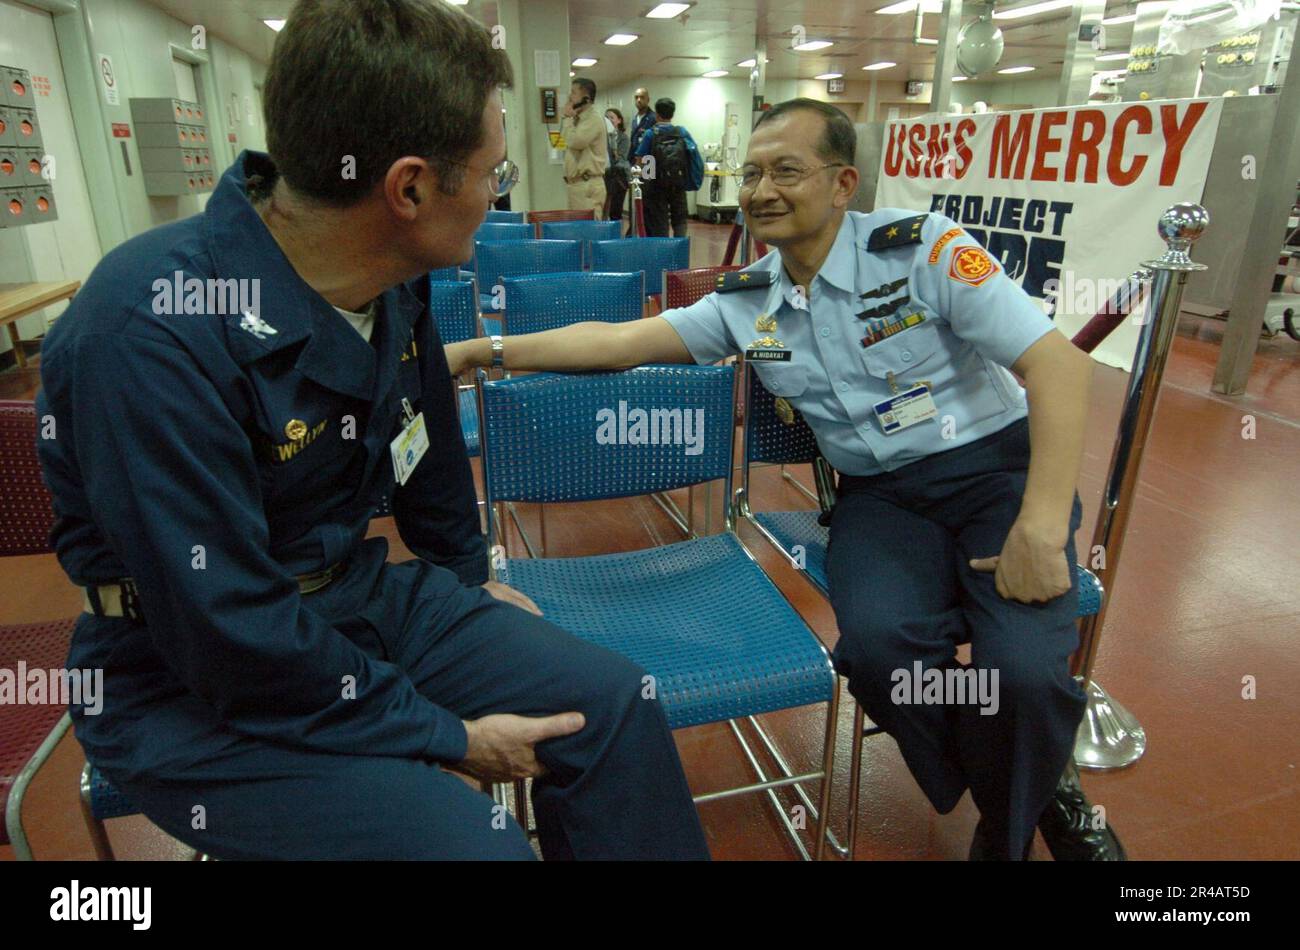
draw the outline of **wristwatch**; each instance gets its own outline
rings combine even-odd
[[[503,355],[504,353],[503,341],[501,335],[492,335],[489,337],[491,346],[491,366],[496,367],[503,367],[504,361]]]

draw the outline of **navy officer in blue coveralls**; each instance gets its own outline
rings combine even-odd
[[[86,756],[156,824],[196,848],[220,858],[532,858],[522,829],[446,765],[489,781],[531,777],[541,849],[546,858],[707,858],[705,841],[662,709],[641,697],[642,669],[547,623],[523,595],[487,580],[487,556],[445,356],[419,278],[433,268],[467,260],[489,203],[514,180],[505,155],[499,86],[510,83],[510,66],[481,24],[437,0],[300,0],[279,36],[264,88],[270,155],[245,152],[221,179],[203,214],[144,233],[108,254],[44,343],[39,411],[56,419],[55,437],[38,446],[59,519],[53,537],[63,568],[87,593],[68,666],[106,671],[103,713],[71,710]],[[368,520],[386,495],[415,561],[388,565],[386,541],[366,538]]]
[[[719,292],[658,318],[623,324],[588,324],[503,340],[504,364],[517,369],[583,370],[660,362],[711,362],[753,349],[764,386],[802,413],[840,479],[830,524],[829,581],[839,631],[835,663],[870,718],[894,736],[911,771],[937,811],[949,812],[968,788],[981,814],[970,852],[973,859],[1026,857],[1037,824],[1057,859],[1116,860],[1124,855],[1112,831],[1096,825],[1070,757],[1085,698],[1067,666],[1077,642],[1074,534],[1081,516],[1075,486],[1081,458],[1091,365],[973,238],[946,217],[888,208],[865,214],[846,211],[857,184],[854,129],[839,109],[813,100],[793,100],[770,109],[755,127],[742,173],[740,205],[754,236],[779,249],[742,271],[720,278]],[[920,690],[898,686],[916,673],[957,669],[956,646],[971,643],[971,669],[997,692],[916,703]],[[487,340],[448,346],[449,362],[456,370],[490,361]]]

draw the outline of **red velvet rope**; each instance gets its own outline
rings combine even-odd
[[[1120,289],[1112,299],[1106,303],[1072,339],[1072,343],[1085,352],[1091,352],[1131,314],[1134,304],[1139,303],[1146,292],[1141,282],[1131,277]]]

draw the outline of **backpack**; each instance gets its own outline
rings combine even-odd
[[[690,191],[697,191],[703,186],[704,176],[704,162],[693,139],[688,136],[686,141],[690,159],[690,167],[686,189]]]
[[[687,141],[680,128],[673,126],[664,126],[654,129],[651,151],[655,163],[654,170],[656,183],[661,185],[687,189],[691,162],[687,147]]]

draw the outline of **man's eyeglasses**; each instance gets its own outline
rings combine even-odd
[[[485,173],[489,179],[489,187],[494,198],[499,198],[509,193],[518,182],[520,177],[519,167],[512,160],[506,159]],[[460,165],[475,171],[482,171],[464,162],[452,159],[442,159],[446,161]]]
[[[734,175],[742,191],[751,191],[757,188],[765,174],[770,177],[774,185],[781,187],[797,185],[811,175],[822,169],[836,167],[846,167],[844,163],[828,163],[810,168],[791,163],[783,163],[770,169],[753,166],[745,166]]]

